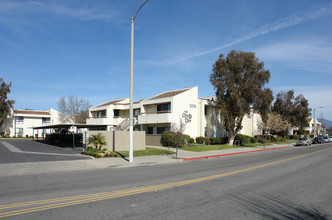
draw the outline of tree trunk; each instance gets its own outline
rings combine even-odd
[[[236,136],[236,134],[231,134],[233,135],[229,135],[229,140],[228,144],[232,146],[234,145],[234,141]]]

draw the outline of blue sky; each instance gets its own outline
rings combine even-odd
[[[134,90],[134,101],[149,97],[165,91],[179,89],[189,86],[198,86],[200,97],[214,95],[214,91],[209,80],[213,65],[220,53],[227,54],[231,49],[255,52],[257,57],[265,63],[265,68],[271,71],[270,83],[266,86],[271,88],[276,96],[278,92],[294,89],[296,95],[302,94],[308,99],[311,108],[325,107],[316,111],[318,117],[322,114],[325,119],[332,120],[332,2],[328,0],[236,0],[232,1],[220,0],[150,0],[140,11],[135,21]],[[0,76],[7,82],[12,81],[10,98],[16,101],[15,108],[43,110],[51,107],[56,108],[60,96],[74,96],[86,98],[94,105],[102,103],[112,99],[129,97],[130,45],[130,20],[144,0],[100,0],[96,1],[50,0],[0,0]]]

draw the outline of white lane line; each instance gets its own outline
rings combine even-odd
[[[17,153],[22,153],[23,151],[19,149],[5,141],[1,141],[1,145],[2,143],[9,151]]]

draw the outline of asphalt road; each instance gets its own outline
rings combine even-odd
[[[38,142],[27,139],[0,139],[0,163],[15,163],[30,162],[53,161],[73,160],[82,159],[89,159],[88,157],[82,156],[78,156],[82,150],[82,147],[77,147],[74,149],[70,147],[59,147]]]
[[[225,157],[221,158],[143,167],[124,168],[120,169],[113,168],[90,171],[70,172],[10,177],[4,177],[0,179],[0,218],[13,219],[332,219],[332,159],[332,144],[325,144],[306,147],[291,148]]]

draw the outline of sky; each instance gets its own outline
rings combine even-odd
[[[332,1],[328,0],[236,0],[232,1],[226,0],[151,0],[142,7],[135,19],[134,74],[134,101],[150,97],[162,92],[197,86],[200,97],[215,95],[215,91],[209,80],[213,65],[221,53],[226,56],[231,50],[254,52],[259,60],[264,62],[265,66],[271,73],[271,78],[266,87],[271,88],[275,97],[281,91],[294,90],[295,95],[303,94],[312,109],[316,108],[316,117],[332,120]],[[6,82],[12,82],[11,92],[8,98],[16,100],[15,109],[27,109],[44,110],[57,107],[60,96],[73,96],[86,99],[94,106],[115,99],[129,97],[130,63],[130,21],[144,0],[20,0],[0,0],[0,77]]]

